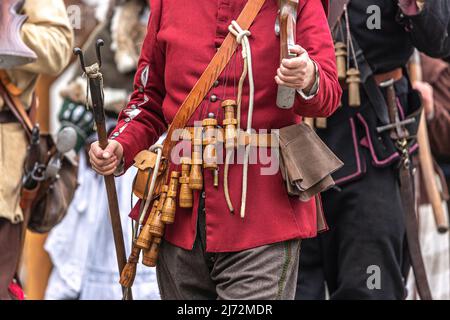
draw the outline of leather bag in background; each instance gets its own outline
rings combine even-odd
[[[71,159],[65,155],[62,161],[62,165],[57,178],[49,178],[41,182],[35,190],[31,192],[34,196],[30,204],[29,208],[24,208],[24,210],[30,210],[30,218],[27,226],[30,231],[38,233],[46,233],[62,221],[66,214],[69,206],[73,198],[78,185],[77,177],[78,173],[78,164],[76,159]],[[40,135],[40,145],[43,158],[42,163],[48,164],[49,161],[54,154],[56,150],[53,139],[50,135]],[[22,187],[22,197],[26,197],[28,190]]]
[[[30,217],[28,227],[31,231],[39,233],[47,233],[63,219],[73,198],[78,185],[77,181],[78,167],[77,161],[64,156],[59,174],[56,178],[48,178],[41,181],[32,190],[22,187],[20,205],[23,211],[28,211]],[[19,98],[10,94],[0,81],[0,93],[6,105],[16,117],[21,124],[28,138],[31,139],[31,134],[33,123]],[[38,163],[47,166],[52,156],[56,153],[56,149],[54,141],[51,135],[41,133],[39,136],[39,156],[34,160]],[[31,156],[36,157],[28,152],[27,158]],[[28,173],[24,171],[24,176]],[[24,213],[24,216],[28,214]]]

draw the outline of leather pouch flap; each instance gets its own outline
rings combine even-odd
[[[144,171],[155,167],[157,155],[155,153],[148,150],[143,150],[136,155],[134,159],[134,166],[140,170]]]
[[[343,166],[342,161],[329,149],[312,128],[303,123],[286,127],[279,130],[280,143],[282,160],[282,169],[283,175],[289,185],[288,189],[290,194],[299,195],[301,199],[308,199],[316,194],[326,190],[334,184],[331,174]]]

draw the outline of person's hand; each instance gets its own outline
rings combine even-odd
[[[100,147],[98,141],[91,144],[89,152],[90,162],[94,170],[101,175],[107,176],[108,175],[112,175],[116,170],[120,164],[122,160],[123,156],[123,149],[122,145],[118,142],[114,140],[109,140],[109,143],[105,150]]]
[[[427,117],[427,119],[429,119],[433,116],[434,112],[434,102],[433,91],[434,93],[432,86],[428,83],[420,81],[417,81],[413,83],[413,85],[414,89],[418,90],[421,94],[423,102],[424,110]]]
[[[307,94],[309,93],[315,82],[316,78],[316,68],[314,62],[310,58],[306,50],[297,45],[290,50],[298,56],[296,58],[288,59],[283,59],[275,77],[276,84],[300,90],[303,90]]]
[[[425,2],[425,0],[399,0],[398,4],[404,14],[411,16],[417,15],[421,10],[422,9]]]

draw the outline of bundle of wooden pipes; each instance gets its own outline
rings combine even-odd
[[[135,184],[134,193],[144,201],[149,199],[154,201],[148,210],[143,209],[140,215],[146,215],[142,222],[138,236],[134,240],[132,250],[127,264],[122,273],[120,281],[121,285],[128,288],[132,286],[136,271],[136,266],[143,251],[142,264],[149,267],[156,267],[161,240],[164,234],[165,225],[174,223],[177,204],[181,208],[193,208],[193,192],[203,190],[203,170],[211,171],[214,176],[214,186],[218,186],[219,180],[217,150],[218,141],[224,140],[226,151],[231,150],[236,146],[237,130],[237,123],[236,114],[237,106],[235,100],[227,100],[222,103],[224,111],[223,129],[224,138],[218,139],[218,122],[214,114],[209,114],[207,118],[202,121],[202,129],[189,132],[192,149],[191,158],[180,158],[181,171],[171,171],[168,184],[161,183],[161,187],[154,187],[156,196],[149,194],[148,187],[151,180],[165,180],[163,172],[167,168],[166,164],[156,166],[157,157],[154,152],[147,150],[135,158],[135,162],[150,163],[144,166],[135,165],[140,169]],[[167,158],[160,161],[166,162]]]

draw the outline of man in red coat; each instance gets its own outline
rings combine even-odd
[[[162,298],[170,299],[294,299],[300,239],[315,237],[318,231],[318,220],[315,200],[303,202],[288,196],[281,172],[265,176],[260,172],[268,164],[256,163],[248,167],[248,192],[245,218],[230,214],[221,185],[214,187],[212,174],[204,173],[204,192],[195,192],[193,209],[177,209],[175,223],[167,227],[157,266]],[[195,1],[151,1],[152,13],[135,80],[135,90],[128,105],[121,113],[117,127],[106,150],[101,150],[96,143],[90,149],[91,164],[101,174],[107,175],[116,172],[119,166],[130,167],[136,154],[152,145],[166,130],[180,106],[226,37],[232,20],[236,19],[247,2],[243,0]],[[277,0],[267,0],[249,30],[253,65],[255,96],[252,128],[257,131],[282,128],[302,121],[302,117],[327,117],[337,108],[341,94],[336,72],[334,49],[322,0],[299,0],[296,30],[298,43],[294,50],[298,57],[280,62],[280,40],[274,30],[278,12]],[[214,112],[221,124],[223,118],[222,101],[237,98],[236,88],[242,73],[243,60],[239,48],[225,69],[191,119],[191,124]],[[231,201],[237,206],[241,202],[242,164],[232,164],[228,174]],[[296,89],[295,105],[290,109],[281,109],[276,106],[277,88],[279,84]],[[247,80],[243,87],[241,123],[246,125],[249,100],[249,85]],[[219,165],[219,179],[223,180],[223,167]]]

